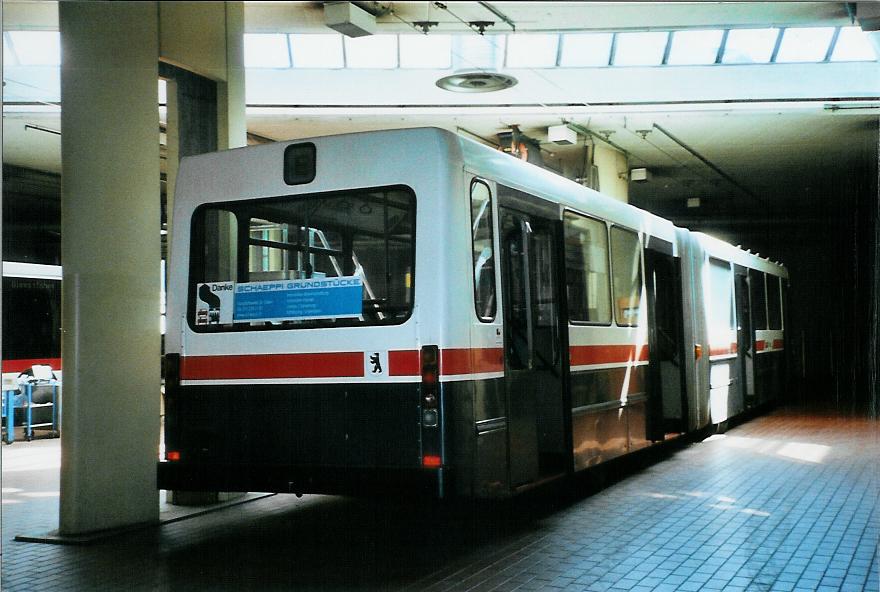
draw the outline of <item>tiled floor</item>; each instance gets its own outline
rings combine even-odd
[[[568,499],[545,496],[492,505],[467,503],[439,505],[312,496],[273,496],[195,518],[123,535],[85,548],[14,542],[15,534],[49,531],[57,526],[58,440],[3,446],[2,590],[400,590],[743,590],[878,590],[878,537],[880,533],[880,427],[876,422],[779,411],[687,448],[592,495]]]

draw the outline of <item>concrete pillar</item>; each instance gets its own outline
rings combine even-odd
[[[225,2],[226,26],[226,79],[219,82],[217,91],[218,99],[218,144],[220,149],[226,149],[247,146],[245,83],[244,52],[244,11],[242,2]]]
[[[596,142],[595,147],[594,161],[599,171],[600,192],[628,204],[628,169],[626,155],[612,148]]]
[[[157,88],[158,25],[157,3],[61,2],[58,7],[62,46],[61,92],[62,168],[63,335],[64,383],[60,518],[60,534],[75,534],[158,520],[158,496],[155,479],[158,452],[160,363],[159,306],[160,275],[159,160]]]

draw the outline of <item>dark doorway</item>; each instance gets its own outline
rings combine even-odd
[[[514,488],[565,472],[567,453],[565,443],[561,332],[557,229],[554,221],[503,207],[500,218],[505,336],[505,376],[508,410],[510,485]]]
[[[655,441],[663,440],[667,434],[683,433],[687,428],[687,402],[685,390],[683,331],[682,319],[683,311],[681,284],[680,260],[673,257],[670,244],[666,253],[649,247],[645,252],[646,289],[649,325],[649,356],[648,389],[649,395],[648,438]]]

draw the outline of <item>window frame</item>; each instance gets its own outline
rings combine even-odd
[[[713,283],[712,268],[713,264],[719,269],[722,267],[726,269],[728,273],[728,293],[730,308],[728,312],[728,323],[727,330],[734,331],[737,329],[739,319],[737,314],[736,301],[735,280],[736,274],[733,262],[713,255],[708,255],[706,262],[709,275],[710,288],[707,295],[709,304],[708,309],[709,313],[715,312],[713,296],[715,295]],[[706,326],[711,330],[711,322]]]
[[[621,324],[617,319],[617,308],[614,299],[614,272],[611,233],[615,228],[634,234],[636,236],[638,245],[639,271],[639,276],[640,280],[639,285],[640,298],[639,303],[639,309],[642,305],[641,296],[641,289],[645,286],[644,267],[644,259],[643,255],[644,249],[641,234],[639,231],[617,223],[612,223],[608,225],[609,241],[609,250],[608,248],[609,261],[611,293],[612,317],[615,325],[619,327],[628,328],[633,328],[641,326],[637,323],[633,324]]]
[[[564,287],[566,292],[565,296],[567,323],[572,326],[587,326],[608,327],[613,326],[615,322],[614,315],[612,278],[611,257],[610,232],[608,221],[596,216],[588,215],[573,209],[565,208],[562,214],[563,230],[562,234],[563,242],[563,254],[566,248],[565,242],[565,216],[570,213],[581,217],[601,223],[605,230],[606,250],[605,254],[607,267],[608,271],[606,285],[608,300],[611,309],[608,322],[589,321],[575,320],[571,319],[567,290],[568,286],[567,268],[563,258],[563,266],[566,270],[565,283]]]
[[[768,311],[767,324],[767,330],[774,331],[780,331],[784,330],[784,316],[782,296],[782,282],[783,278],[768,272],[764,275],[767,279],[765,284],[766,288],[767,306]],[[770,296],[771,290],[769,285],[770,281],[772,277],[776,287],[775,296],[777,305],[778,327],[772,326],[771,310],[770,301]]]
[[[499,290],[497,272],[498,265],[496,244],[494,199],[492,189],[487,180],[474,175],[469,185],[468,200],[470,227],[470,262],[469,266],[472,286],[473,304],[474,313],[479,322],[487,324],[495,323],[498,316],[498,310]],[[477,296],[477,284],[474,272],[474,230],[473,207],[473,197],[474,187],[479,184],[484,186],[489,193],[488,206],[490,214],[489,227],[492,246],[492,260],[493,264],[492,287],[494,299],[491,318],[481,316],[478,309]]]
[[[761,327],[758,327],[755,321],[755,310],[757,310],[756,303],[752,300],[753,288],[750,283],[749,290],[749,303],[751,319],[750,320],[753,331],[761,331],[768,330],[769,323],[768,318],[767,296],[766,283],[766,272],[753,268],[749,268],[749,274],[750,282],[753,277],[757,280],[757,274],[760,274],[760,290],[763,294],[763,298],[762,302],[763,306],[763,322]],[[757,285],[754,290],[757,290]]]
[[[392,185],[307,193],[277,195],[266,197],[237,199],[202,203],[193,210],[189,218],[190,237],[188,254],[188,264],[186,298],[186,323],[191,331],[201,334],[227,334],[251,331],[288,331],[306,329],[351,329],[380,326],[393,326],[402,325],[411,319],[415,310],[416,290],[416,271],[417,209],[418,201],[415,191],[408,185],[396,184]],[[331,322],[322,320],[304,320],[292,326],[286,325],[276,325],[258,326],[247,323],[227,325],[196,325],[195,320],[195,299],[197,282],[193,278],[204,269],[204,255],[203,251],[205,234],[204,224],[199,217],[204,210],[230,208],[245,203],[266,203],[282,199],[314,199],[329,198],[356,193],[380,192],[382,191],[400,191],[408,195],[412,222],[411,254],[412,268],[410,272],[409,292],[410,296],[407,315],[399,319],[348,322],[344,319]],[[237,220],[237,234],[241,235],[239,215],[231,209],[225,209]],[[236,278],[242,262],[236,261]],[[243,249],[239,243],[237,254]],[[250,244],[246,243],[244,248],[249,248]]]

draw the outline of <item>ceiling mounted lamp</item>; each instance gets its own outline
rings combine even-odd
[[[498,91],[513,87],[519,82],[516,78],[509,75],[496,72],[478,70],[458,72],[444,77],[436,81],[436,86],[442,89],[454,92],[473,93],[481,93]]]
[[[374,34],[376,30],[376,16],[350,2],[326,2],[323,8],[325,25],[330,28],[348,37],[355,38]]]

